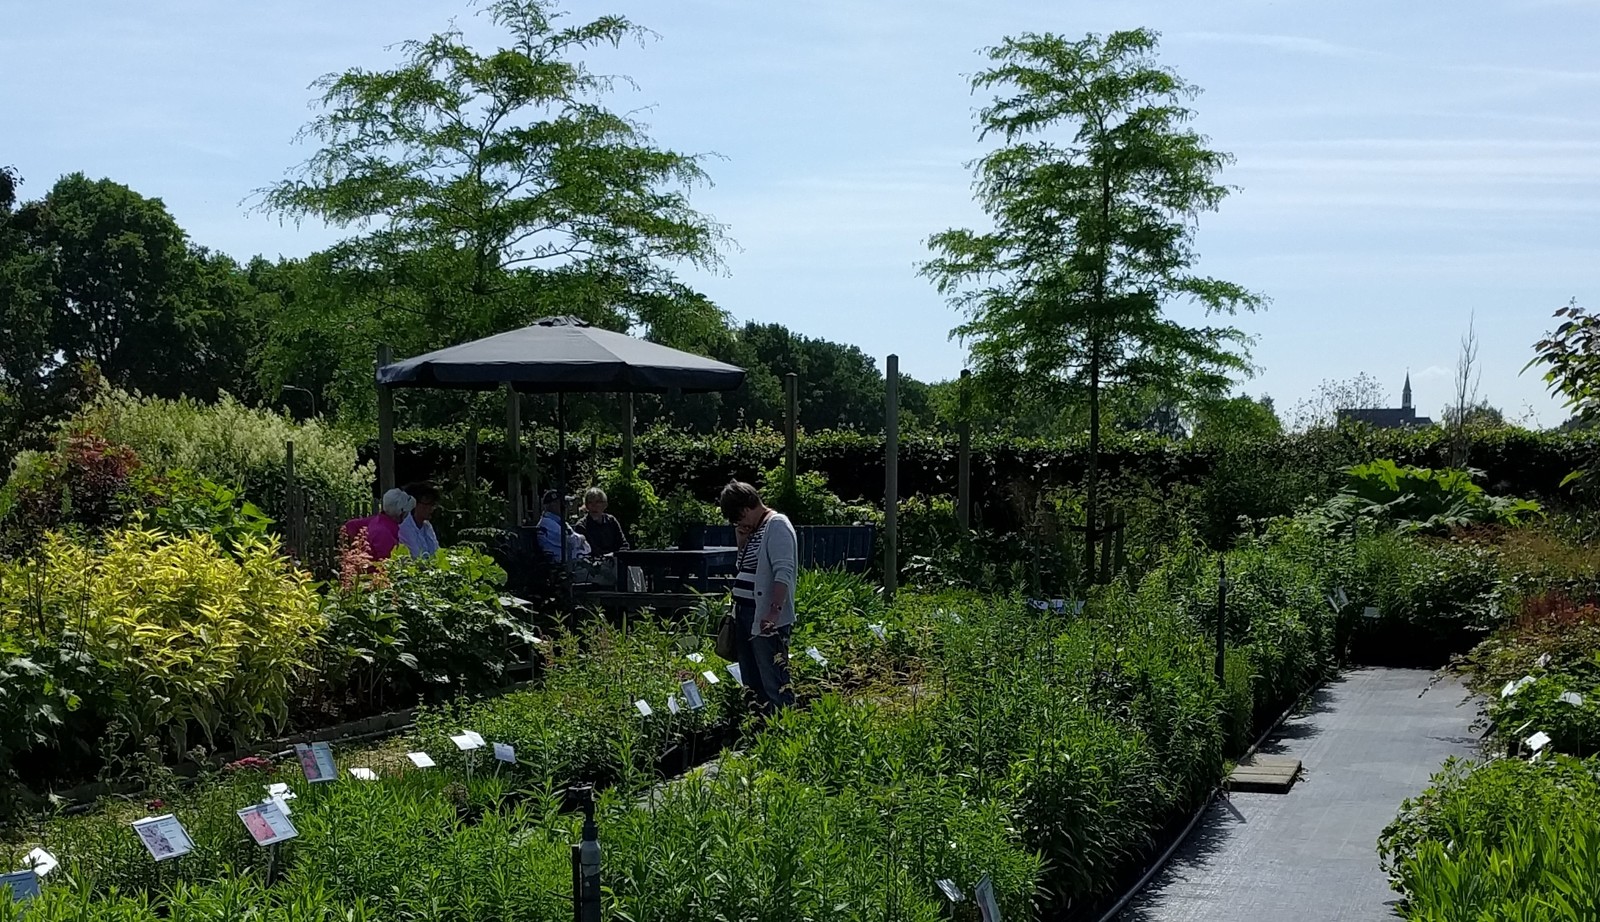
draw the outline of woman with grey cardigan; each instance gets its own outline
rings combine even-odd
[[[733,587],[737,656],[743,683],[754,692],[759,712],[765,717],[794,703],[788,664],[788,643],[795,619],[794,594],[797,572],[797,536],[789,518],[766,507],[754,486],[736,480],[723,489],[718,502],[725,518],[735,526],[740,542],[737,576]]]

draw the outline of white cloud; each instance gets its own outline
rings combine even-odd
[[[1179,41],[1185,40],[1209,44],[1228,44],[1260,47],[1287,53],[1343,58],[1357,58],[1387,56],[1383,53],[1305,36],[1275,34],[1194,31],[1174,34],[1173,38]]]

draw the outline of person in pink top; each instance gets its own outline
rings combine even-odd
[[[415,506],[415,500],[402,490],[395,488],[386,492],[382,498],[381,511],[370,517],[349,520],[343,527],[344,534],[352,539],[365,532],[371,558],[375,561],[388,559],[400,542],[400,524]]]

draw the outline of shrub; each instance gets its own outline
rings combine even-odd
[[[1483,472],[1401,466],[1391,460],[1381,459],[1348,468],[1345,472],[1347,482],[1342,492],[1311,516],[1332,532],[1347,531],[1358,521],[1367,520],[1404,532],[1443,533],[1451,529],[1482,523],[1517,524],[1543,514],[1537,501],[1490,495],[1473,480]]]
[[[829,489],[827,478],[819,472],[811,471],[797,473],[792,482],[786,475],[782,465],[763,471],[761,482],[764,502],[770,507],[786,515],[797,525],[852,525],[853,518],[847,505]]]
[[[609,514],[616,517],[634,544],[659,536],[663,530],[660,523],[664,511],[662,502],[647,479],[647,471],[637,465],[631,472],[624,471],[620,462],[604,470],[600,477],[600,485],[607,495]]]
[[[45,455],[30,453],[18,459],[12,474],[0,494],[0,529],[4,546],[14,552],[24,551],[40,539],[46,531],[75,526],[94,533],[123,523],[132,504],[128,498],[140,461],[134,450],[91,433],[62,434],[54,451]]]

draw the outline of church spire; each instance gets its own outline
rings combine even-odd
[[[1408,410],[1413,408],[1413,401],[1412,388],[1409,375],[1409,369],[1407,371],[1402,393],[1402,409]]]

